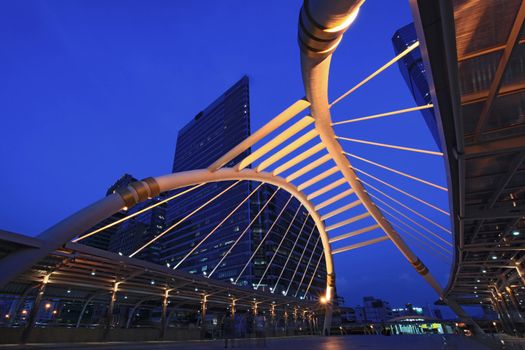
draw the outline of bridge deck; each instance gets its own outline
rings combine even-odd
[[[450,349],[475,350],[492,349],[471,338],[451,335],[443,336],[439,335],[389,336],[358,336],[306,337],[294,337],[267,339],[265,345],[255,340],[237,340],[234,348],[267,348],[276,350],[285,349],[291,349],[320,350],[325,349],[336,350],[343,349],[347,350],[358,349],[378,350],[417,349],[433,350]],[[59,348],[70,349],[81,348],[85,350],[94,349],[176,349],[180,350],[193,349],[219,349],[224,348],[224,343],[221,339],[213,341],[171,342],[149,342],[90,344],[57,344],[17,346],[16,349],[55,349]],[[0,349],[11,349],[16,347],[0,346]]]

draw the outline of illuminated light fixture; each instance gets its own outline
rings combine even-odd
[[[518,231],[513,231],[512,234],[514,236],[519,236],[520,234],[520,232]]]
[[[492,258],[492,260],[496,260],[497,258],[498,257],[494,255],[490,258]]]
[[[72,292],[71,291],[69,288],[67,291],[68,294]]]
[[[92,270],[91,273],[92,276],[95,276],[96,275],[96,271],[94,270]]]
[[[45,309],[47,309],[51,308],[52,304],[51,306],[51,303],[46,303],[45,305]]]
[[[357,8],[357,9],[353,11],[351,15],[341,24],[338,26],[331,28],[330,28],[323,30],[329,33],[336,33],[350,26],[355,20],[356,19],[359,12],[360,7]]]
[[[129,297],[125,296],[124,295],[124,299],[127,299]]]
[[[22,309],[22,313],[21,311],[22,315],[27,315],[28,311],[24,309],[23,311]]]
[[[327,302],[326,296],[325,298],[324,296],[319,299],[319,300],[321,304],[326,304]]]
[[[170,263],[169,262],[165,264],[167,265],[165,266],[170,267]]]
[[[122,252],[118,252],[119,257],[120,256],[123,256],[123,253]]]
[[[487,273],[487,270],[483,269],[482,272],[483,273]]]
[[[57,310],[53,310],[52,313],[54,315],[58,314],[57,313]]]
[[[478,283],[480,283],[480,280],[478,279],[475,281]]]
[[[153,281],[152,279],[150,282],[151,285],[154,285],[155,283],[154,279]]]
[[[9,314],[5,314],[4,318],[5,317],[7,319],[11,318],[10,317],[10,315]]]

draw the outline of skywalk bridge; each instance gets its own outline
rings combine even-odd
[[[85,301],[105,298],[108,304],[106,322],[101,333],[106,338],[114,325],[111,310],[126,296],[136,304],[161,303],[160,334],[165,335],[169,301],[187,298],[199,300],[201,316],[212,303],[222,303],[233,314],[238,306],[255,310],[259,307],[288,323],[291,317],[296,329],[329,334],[336,281],[332,256],[385,241],[391,242],[445,303],[476,332],[483,332],[457,304],[473,301],[503,310],[505,294],[515,289],[514,281],[522,281],[519,237],[508,235],[523,226],[522,194],[523,184],[522,170],[524,143],[522,114],[502,123],[493,105],[504,99],[502,108],[512,109],[522,102],[506,96],[520,96],[521,90],[502,85],[505,69],[515,54],[522,61],[520,36],[525,6],[519,1],[509,1],[508,23],[513,23],[505,40],[478,51],[463,50],[462,45],[475,44],[479,30],[471,23],[479,11],[490,17],[495,9],[485,1],[451,2],[411,1],[419,39],[382,66],[365,75],[360,82],[332,101],[328,97],[328,76],[331,58],[365,1],[319,1],[304,2],[299,21],[299,44],[301,48],[301,65],[306,97],[298,100],[207,168],[143,179],[85,208],[32,239],[10,234],[3,234],[4,257],[0,262],[0,286],[3,291],[27,296],[36,290],[35,307],[30,311],[22,336],[27,341],[38,310],[38,302],[56,286],[63,292],[70,285],[83,283],[84,293],[78,297]],[[221,266],[222,258],[207,276],[198,277],[179,272],[177,268],[234,213],[236,208],[211,230],[174,267],[155,266],[133,258],[211,202],[221,200],[221,195],[243,181],[272,185],[276,191],[286,191],[315,224],[315,230],[308,234],[323,247],[322,259],[300,256],[309,262],[301,277],[293,275],[286,290],[281,294],[258,290],[265,277],[252,289],[243,289],[232,283],[214,281],[212,277]],[[180,190],[167,200],[174,200],[205,184],[225,181],[232,183],[225,190],[185,216],[127,257],[91,249],[77,243],[107,227],[88,232],[90,228],[112,215],[168,191]],[[347,119],[332,119],[332,108],[417,48],[423,52],[433,104],[418,106],[396,106],[395,110]],[[430,107],[434,109],[445,149],[443,153],[401,144],[389,144],[345,136],[340,126],[380,119],[387,126],[396,119]],[[418,176],[416,168],[410,173],[354,153],[352,146],[357,143],[382,148],[386,152],[410,152],[416,157],[445,157],[449,186],[434,183]],[[479,59],[493,53],[501,54],[489,88],[466,97],[459,89],[459,76],[465,73],[462,62]],[[407,243],[408,239],[420,248],[445,257],[454,256],[453,276],[445,290],[440,286],[422,260]],[[326,289],[322,296],[298,293],[308,272],[313,277],[322,260],[326,271]],[[428,188],[429,198],[422,198],[378,175],[362,169],[364,164]],[[452,210],[451,214],[430,201],[434,193],[448,193]],[[449,217],[454,225],[452,230],[429,218],[421,208]],[[479,189],[469,183],[482,176],[489,178],[487,188]],[[249,226],[224,253],[223,258],[229,255]],[[509,326],[508,313],[501,311],[502,322]],[[244,158],[238,157],[250,147],[253,152]],[[471,112],[468,105],[475,104],[482,109]],[[496,224],[496,240],[489,236],[494,229]],[[506,276],[507,270],[517,275]],[[346,244],[356,238],[361,241]]]

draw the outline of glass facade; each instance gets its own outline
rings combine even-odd
[[[126,255],[130,255],[154,237],[164,230],[166,205],[163,204],[134,217],[119,224],[104,230],[81,241],[81,243],[97,248],[119,253]],[[84,233],[88,233],[114,222],[130,214],[132,214],[163,199],[163,195],[138,204],[128,211],[118,212]],[[157,263],[159,263],[160,243],[155,243],[135,256],[138,258]],[[120,178],[107,190],[106,195],[113,193],[117,189],[126,187],[137,179],[127,173]]]
[[[431,104],[432,100],[420,49],[416,48],[408,54],[398,61],[398,66],[402,75],[408,86],[414,98],[417,105],[422,105]],[[414,24],[412,23],[397,30],[392,38],[392,42],[396,56],[412,44],[418,40]],[[437,128],[436,118],[433,109],[425,109],[421,111],[428,127],[439,149],[442,150],[442,146]]]
[[[288,291],[288,295],[303,296],[312,276],[313,271],[322,254],[321,242],[316,245],[318,233],[311,218],[307,218],[306,210],[301,210],[291,223],[300,204],[296,199],[292,199],[250,263],[246,264],[269,230],[290,197],[285,191],[278,191],[258,217],[257,214],[277,189],[273,186],[265,184],[242,205],[203,243],[199,244],[223,219],[257,187],[260,183],[244,181],[237,184],[218,199],[187,219],[162,239],[161,262],[195,274],[208,275],[214,270],[212,278],[229,281],[237,281],[237,285],[252,288],[260,283],[260,289],[282,293]],[[249,82],[248,77],[245,76],[179,131],[172,172],[206,168],[217,159],[250,135]],[[229,182],[207,184],[178,199],[171,202],[167,214],[167,226],[171,225],[234,183]],[[310,288],[310,294],[320,294],[325,284],[325,268],[322,260]],[[224,166],[233,166],[249,154],[248,150]],[[266,269],[289,226],[291,227],[269,268]],[[315,246],[315,252],[306,276],[302,278]],[[233,244],[236,245],[226,257],[222,259]],[[194,253],[187,255],[194,248]],[[247,229],[253,219],[252,225]],[[235,244],[241,234],[240,240]]]

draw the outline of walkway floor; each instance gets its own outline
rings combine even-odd
[[[295,350],[355,350],[359,349],[374,350],[441,350],[445,349],[454,350],[485,350],[490,348],[482,345],[474,340],[466,337],[450,336],[445,337],[436,335],[402,336],[355,336],[310,337],[295,337],[271,339],[266,339],[266,345],[250,340],[237,341],[234,348],[243,349],[250,349]],[[224,349],[224,341],[193,341],[191,342],[152,342],[81,344],[31,344],[23,346],[0,346],[0,350],[9,349],[74,349],[91,350],[110,349],[114,350],[121,349],[144,350],[148,349],[163,350],[193,350]]]

